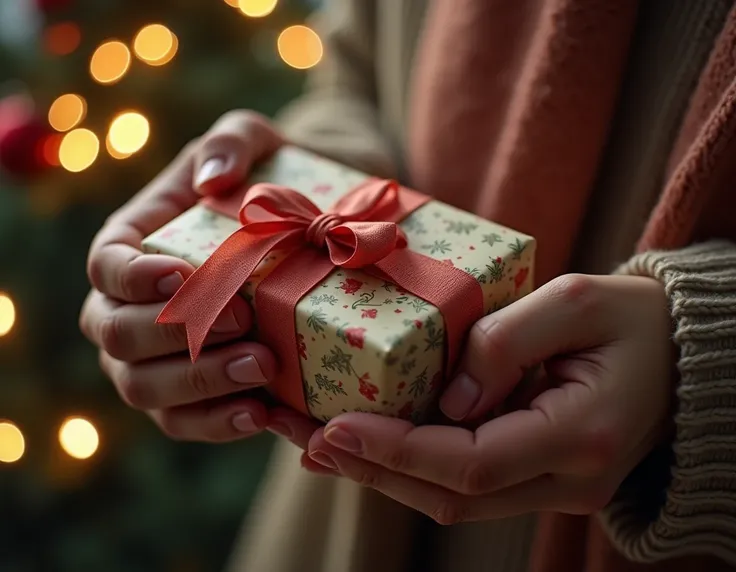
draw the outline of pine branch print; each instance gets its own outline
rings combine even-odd
[[[312,306],[317,306],[324,303],[331,305],[329,306],[334,306],[338,302],[338,298],[332,295],[328,294],[323,294],[319,295],[314,295],[310,296],[310,301]]]
[[[458,221],[451,221],[447,220],[449,221],[444,221],[447,226],[445,230],[449,233],[470,235],[470,233],[474,231],[478,228],[477,224]]]
[[[421,247],[424,250],[429,250],[432,255],[439,253],[444,254],[451,252],[452,248],[452,244],[447,241],[443,239],[444,240],[437,240],[430,244],[426,244]]]
[[[317,392],[312,385],[305,382],[304,387],[305,400],[308,406],[312,407],[316,405],[320,405],[319,397]]]
[[[325,329],[327,322],[327,314],[320,308],[318,308],[312,312],[307,319],[307,326],[311,329],[316,333],[322,333]]]
[[[428,319],[425,325],[427,335],[424,340],[426,345],[424,351],[426,352],[435,350],[441,348],[444,342],[444,329],[438,328],[433,319]]]
[[[503,237],[497,233],[491,233],[483,236],[482,243],[487,244],[492,247],[497,243],[502,241]]]
[[[414,398],[418,398],[426,393],[427,385],[427,369],[425,366],[424,370],[417,375],[410,385],[409,392]]]
[[[358,377],[353,368],[352,363],[352,355],[345,352],[338,346],[335,346],[334,349],[331,349],[329,355],[325,355],[321,357],[322,367],[325,371],[338,372],[344,374],[352,374]]]
[[[520,260],[521,256],[526,248],[526,245],[522,243],[520,239],[516,237],[515,242],[509,244],[508,246],[511,250],[513,254],[512,255],[512,260]]]
[[[333,395],[347,395],[347,393],[342,386],[342,382],[335,381],[322,374],[315,374],[315,382],[318,388],[319,389]]]

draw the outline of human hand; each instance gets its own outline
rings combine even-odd
[[[186,352],[187,338],[183,325],[156,325],[156,318],[164,306],[194,269],[186,262],[171,256],[144,254],[140,250],[143,238],[191,207],[202,194],[225,193],[243,181],[253,163],[275,151],[282,143],[281,138],[265,119],[250,112],[233,112],[224,116],[200,141],[191,143],[173,163],[140,193],[110,217],[93,241],[88,260],[88,274],[93,287],[81,312],[80,325],[83,332],[100,350],[100,364],[125,402],[133,408],[146,411],[166,434],[176,439],[219,442],[250,436],[264,429],[268,422],[267,406],[243,391],[266,385],[277,372],[276,359],[269,349],[260,344],[238,341],[250,328],[253,317],[249,305],[239,297],[234,298],[220,315],[206,341],[207,348],[194,365]],[[293,426],[279,429],[304,447],[316,426],[305,419],[293,416],[287,419]]]
[[[604,507],[627,475],[666,434],[672,393],[673,345],[671,341],[671,320],[663,287],[654,279],[622,276],[567,276],[557,279],[527,297],[479,321],[471,332],[460,372],[441,398],[442,412],[456,421],[477,419],[499,405],[519,381],[525,369],[544,363],[547,388],[526,407],[495,418],[473,431],[458,427],[432,426],[415,427],[405,421],[366,414],[345,414],[314,434],[302,464],[311,471],[337,473],[375,489],[446,524],[492,519],[539,511],[588,514]]]

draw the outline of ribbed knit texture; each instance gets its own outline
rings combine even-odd
[[[728,242],[709,242],[674,252],[653,252],[637,256],[618,271],[622,273],[654,277],[663,283],[668,296],[675,325],[674,341],[680,350],[675,421],[676,431],[669,487],[664,502],[660,505],[661,483],[669,475],[655,474],[633,475],[633,482],[622,488],[619,496],[603,514],[603,521],[615,545],[631,560],[647,562],[693,553],[712,554],[736,565],[736,245]]]

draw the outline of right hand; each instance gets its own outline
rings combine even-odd
[[[253,316],[249,305],[240,297],[234,298],[220,315],[205,343],[205,349],[196,363],[192,365],[187,352],[187,337],[182,325],[156,325],[155,319],[165,304],[194,269],[189,263],[171,256],[141,253],[141,242],[149,234],[193,206],[201,194],[224,194],[244,181],[254,163],[277,150],[284,142],[267,120],[253,112],[237,111],[224,115],[201,140],[189,144],[173,163],[143,190],[109,218],[92,243],[88,261],[88,274],[93,287],[82,309],[80,323],[82,331],[99,349],[101,367],[110,378],[121,397],[129,406],[147,412],[165,433],[175,439],[212,442],[225,442],[253,435],[268,427],[305,448],[317,425],[298,414],[280,409],[278,415],[270,419],[265,404],[247,394],[247,390],[265,385],[276,376],[278,365],[275,357],[268,348],[260,344],[240,341],[252,324]]]

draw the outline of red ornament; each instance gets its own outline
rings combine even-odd
[[[66,8],[71,4],[71,0],[35,0],[35,3],[38,10],[45,14],[48,14]]]
[[[34,115],[32,103],[26,98],[21,96],[12,96],[0,101],[0,168],[12,175],[18,177],[31,177],[41,173],[50,166],[47,156],[47,147],[53,137],[50,127],[42,120]]]

